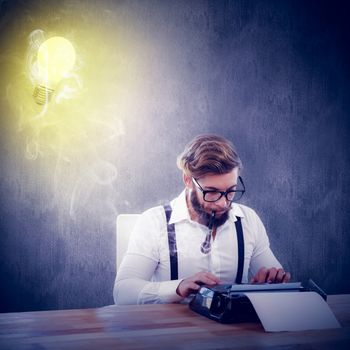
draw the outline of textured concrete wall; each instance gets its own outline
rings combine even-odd
[[[1,1],[0,31],[1,111],[0,258],[1,311],[93,307],[112,303],[112,290],[115,274],[115,219],[118,213],[137,213],[172,198],[182,190],[181,175],[175,164],[176,156],[194,135],[206,132],[223,134],[234,142],[242,158],[247,192],[244,203],[256,209],[266,226],[274,252],[297,281],[311,277],[329,293],[350,292],[349,273],[350,220],[348,213],[350,208],[349,97],[349,51],[347,45],[349,34],[345,5],[339,1],[214,1],[14,1]],[[64,104],[52,104],[49,116],[70,117],[59,129],[51,128],[45,137],[33,115],[28,89],[17,81],[25,81],[25,62],[28,34],[39,28],[51,35],[62,35],[73,39],[80,59],[78,73],[82,82],[78,94]],[[67,148],[57,147],[58,132],[71,136]],[[82,117],[83,123],[77,128],[69,123]]]

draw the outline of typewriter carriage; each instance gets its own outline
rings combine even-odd
[[[213,286],[203,285],[198,292],[193,298],[189,304],[190,309],[202,315],[221,323],[259,322],[258,316],[254,308],[249,299],[245,294],[251,292],[294,292],[299,292],[316,291],[326,301],[326,293],[313,281],[310,278],[304,286],[300,283],[273,284],[251,285],[219,285]]]

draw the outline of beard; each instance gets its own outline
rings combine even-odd
[[[195,191],[191,191],[190,196],[190,201],[193,208],[196,213],[198,214],[199,218],[199,222],[205,225],[205,226],[209,226],[209,224],[211,217],[211,213],[207,213],[203,207],[200,203],[198,199],[197,192]],[[218,227],[222,225],[228,220],[229,216],[229,211],[231,207],[232,206],[230,206],[227,211],[223,213],[220,217],[216,218],[216,216],[214,219],[213,226]]]

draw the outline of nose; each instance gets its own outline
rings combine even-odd
[[[218,208],[220,208],[220,210],[224,210],[228,208],[230,204],[230,203],[226,198],[225,196],[222,196],[219,200],[215,202],[215,203]]]

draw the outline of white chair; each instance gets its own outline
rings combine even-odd
[[[116,264],[117,272],[123,257],[127,250],[130,235],[140,214],[121,214],[117,216],[116,225]]]

